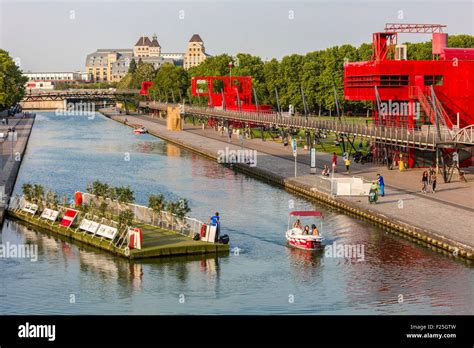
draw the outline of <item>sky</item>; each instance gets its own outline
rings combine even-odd
[[[233,55],[242,52],[260,56],[265,60],[292,54],[302,54],[336,45],[349,44],[357,46],[364,42],[370,43],[372,32],[382,31],[386,22],[409,23],[429,23],[446,24],[448,34],[474,34],[474,0],[416,0],[412,1],[374,0],[291,1],[285,0],[222,0],[206,1],[114,0],[82,1],[0,0],[0,48],[7,50],[24,71],[85,71],[85,56],[99,48],[132,48],[140,36],[157,34],[163,52],[184,52],[188,41],[195,32],[203,38],[207,54],[215,55],[225,53]],[[429,40],[430,34],[401,34],[399,41],[419,42]]]

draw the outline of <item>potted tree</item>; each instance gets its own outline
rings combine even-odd
[[[150,195],[148,201],[148,206],[153,212],[152,223],[153,225],[155,220],[155,216],[157,213],[160,217],[161,215],[161,210],[162,212],[165,208],[166,204],[163,194],[158,194],[160,195]],[[161,223],[161,218],[160,221]]]

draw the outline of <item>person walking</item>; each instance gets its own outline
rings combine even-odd
[[[424,171],[422,177],[422,193],[427,193],[428,184],[429,176],[427,171]]]
[[[348,156],[347,156],[345,160],[346,171],[348,175],[349,173],[350,175],[350,168],[351,162]]]
[[[377,179],[380,191],[380,196],[383,197],[384,197],[384,179],[382,175],[381,174],[377,174],[378,180]]]
[[[437,178],[436,173],[437,172],[433,171],[431,177],[431,181],[432,193],[435,193],[436,191]]]
[[[337,156],[335,152],[333,152],[332,161],[332,167],[334,171],[336,171],[337,163]]]

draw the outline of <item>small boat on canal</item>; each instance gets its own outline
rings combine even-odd
[[[314,211],[292,211],[289,216],[288,227],[286,234],[287,243],[292,247],[304,250],[317,250],[325,239],[321,236],[323,215],[322,212]],[[303,217],[319,218],[319,228],[315,224],[303,226],[299,220]],[[290,220],[297,218],[294,223]]]
[[[148,133],[148,129],[142,126],[135,128],[133,131],[134,134],[144,134]]]

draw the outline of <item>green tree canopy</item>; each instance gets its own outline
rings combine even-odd
[[[260,105],[269,104],[276,108],[277,104],[275,89],[277,90],[281,107],[286,111],[291,103],[299,113],[304,111],[303,104],[302,88],[309,111],[314,112],[321,110],[336,110],[335,88],[340,106],[347,110],[362,112],[373,107],[372,102],[344,101],[344,64],[359,61],[369,61],[372,56],[372,44],[364,43],[357,47],[350,45],[335,46],[301,55],[295,54],[283,57],[281,60],[273,59],[264,62],[260,57],[245,53],[238,53],[235,57],[225,54],[209,57],[199,65],[187,70],[165,63],[156,73],[150,64],[139,61],[136,70],[126,75],[119,84],[118,88],[140,88],[143,81],[153,81],[154,84],[150,92],[158,99],[160,94],[163,100],[167,94],[170,101],[172,90],[176,101],[180,100],[180,93],[184,96],[191,93],[191,78],[197,76],[229,76],[229,63],[233,62],[232,76],[252,76],[252,81]],[[408,59],[421,60],[428,60],[432,59],[431,41],[417,43],[407,43],[408,48]],[[474,48],[474,36],[466,35],[453,35],[448,38],[449,47]],[[207,104],[207,98],[200,98],[194,97],[192,103]],[[223,84],[215,83],[214,92],[219,92]]]
[[[172,94],[175,98],[175,101],[179,101],[186,96],[186,92],[189,85],[187,72],[182,68],[169,63],[164,63],[159,69],[153,81],[153,85],[149,92],[151,96],[152,94],[157,100],[160,96],[163,101],[168,97],[168,100],[172,101]]]
[[[134,58],[133,57],[130,63],[128,73],[131,73],[132,74],[136,72],[137,68],[137,64]]]
[[[155,79],[156,72],[154,68],[153,64],[140,62],[137,67],[136,71],[132,75],[131,82],[130,80],[130,84],[128,87],[132,89],[140,89],[141,87],[142,82],[149,81],[153,81],[154,77]]]
[[[29,80],[24,76],[23,76],[21,71],[10,56],[5,50],[0,49],[0,111],[10,107],[21,101],[25,91],[25,83]]]

